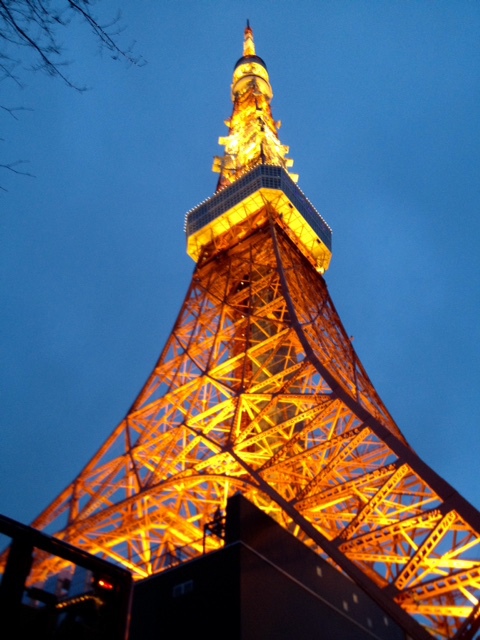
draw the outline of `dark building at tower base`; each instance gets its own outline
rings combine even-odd
[[[162,638],[189,638],[197,636],[200,630],[211,640],[300,640],[308,638],[335,640],[403,640],[407,637],[403,630],[357,586],[239,494],[229,500],[224,528],[225,546],[217,551],[202,556],[135,584],[131,619],[130,640],[156,640]],[[174,628],[168,628],[174,620]]]

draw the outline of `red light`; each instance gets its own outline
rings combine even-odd
[[[98,586],[104,589],[108,590],[112,590],[114,589],[114,585],[111,583],[103,579],[99,579],[98,582]]]

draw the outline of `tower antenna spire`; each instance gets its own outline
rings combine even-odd
[[[247,25],[245,29],[244,36],[244,56],[255,56],[255,48],[253,30],[250,25],[248,18],[247,20]]]
[[[266,64],[255,52],[252,30],[247,22],[243,54],[234,67],[232,90],[233,109],[223,157],[218,159],[219,191],[186,214],[187,251],[197,264],[180,313],[158,361],[127,415],[70,485],[37,518],[32,526],[126,569],[139,581],[203,554],[223,548],[227,538],[205,534],[217,530],[230,498],[239,492],[312,550],[340,568],[415,640],[472,640],[480,628],[480,513],[422,461],[408,443],[373,387],[336,310],[323,277],[331,257],[331,229],[287,173],[287,148],[280,144],[269,104],[273,96]],[[65,585],[73,563],[29,550],[28,583],[49,592],[52,577]],[[0,553],[0,574],[12,576],[4,569],[9,553]],[[16,577],[10,580],[21,597]]]
[[[265,164],[287,168],[293,166],[293,160],[286,157],[290,147],[281,144],[278,135],[280,124],[273,119],[271,104],[273,93],[266,64],[256,53],[253,30],[248,19],[244,34],[243,55],[235,64],[231,89],[232,93],[233,111],[231,117],[226,123],[229,128],[229,135],[219,139],[219,143],[225,147],[224,155],[214,158],[213,171],[220,173],[217,187],[217,191],[233,183],[259,164]],[[289,175],[296,182],[299,178],[294,174]]]

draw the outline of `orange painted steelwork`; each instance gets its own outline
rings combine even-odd
[[[219,143],[225,146],[224,156],[214,158],[213,170],[220,173],[218,188],[223,188],[233,183],[259,163],[272,164],[286,169],[293,165],[293,160],[285,157],[289,151],[288,146],[282,145],[278,137],[278,129],[281,123],[273,119],[270,103],[273,95],[268,72],[264,61],[256,55],[252,29],[248,25],[245,31],[243,55],[236,64],[233,75],[232,90],[233,112],[231,118],[225,122],[229,129],[229,136],[219,138]],[[299,177],[295,174],[290,174],[295,183]]]
[[[229,228],[221,241],[202,250],[178,319],[154,370],[129,413],[72,484],[41,515],[33,525],[40,529],[55,527],[57,537],[130,569],[137,580],[221,545],[222,539],[203,535],[205,527],[230,496],[239,491],[313,549],[346,572],[404,626],[412,638],[473,638],[479,623],[480,573],[480,514],[433,471],[412,450],[378,396],[360,362],[330,298],[323,278],[300,245],[294,243],[273,202],[267,202]],[[251,29],[247,26],[244,55],[235,71],[233,88],[234,110],[225,157],[216,162],[220,171],[219,190],[226,189],[262,161],[286,169],[285,149],[278,141],[269,106],[271,90],[265,65],[255,54]],[[50,562],[38,563],[38,580],[61,569]],[[252,120],[261,112],[264,129]],[[252,99],[258,100],[259,112],[250,109]],[[244,149],[247,140],[253,155]]]

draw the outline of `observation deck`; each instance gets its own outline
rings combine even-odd
[[[311,203],[282,167],[261,164],[229,186],[221,190],[186,214],[185,227],[187,238],[187,253],[194,261],[198,260],[203,249],[215,240],[269,205],[276,215],[279,223],[287,232],[289,236],[320,273],[324,273],[328,268],[332,253],[332,232],[329,226]]]

